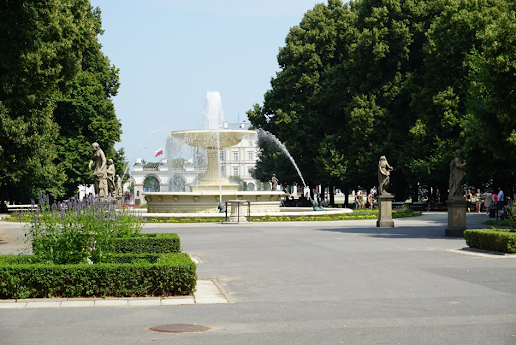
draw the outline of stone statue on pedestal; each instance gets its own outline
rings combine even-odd
[[[378,168],[378,176],[379,186],[378,191],[380,195],[383,194],[387,194],[387,188],[389,187],[390,179],[390,172],[394,169],[388,163],[386,158],[385,156],[381,156],[379,161]]]
[[[462,180],[464,173],[464,168],[466,165],[466,161],[462,162],[461,163],[460,158],[461,150],[456,150],[455,158],[450,162],[450,166],[449,189],[449,199],[463,199],[463,196],[461,194],[461,186]]]
[[[112,159],[109,159],[107,163],[108,164],[107,169],[107,183],[109,196],[115,196],[115,178],[116,170]]]
[[[277,185],[278,187],[279,182],[278,178],[277,178],[274,173],[271,179],[271,189],[272,191],[276,191],[277,189]]]
[[[95,142],[91,145],[93,150],[93,154],[90,161],[88,166],[90,171],[93,163],[95,165],[93,173],[95,193],[97,196],[104,197],[108,197],[107,175],[106,162],[106,158],[104,153],[97,142]]]
[[[121,178],[117,173],[116,178],[116,187],[115,196],[118,197],[122,197],[122,185]]]

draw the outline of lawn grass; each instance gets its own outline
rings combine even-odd
[[[296,216],[268,215],[259,217],[255,216],[250,217],[252,222],[266,222],[289,221],[327,221],[350,220],[378,219],[378,210],[354,210],[353,213],[349,213],[334,215],[325,214],[322,211],[320,215],[305,215],[301,214]],[[191,218],[151,218],[146,220],[147,223],[217,223],[224,222],[226,217],[211,217],[209,218],[197,217]],[[404,209],[392,211],[392,218],[400,218],[420,216],[420,212]]]

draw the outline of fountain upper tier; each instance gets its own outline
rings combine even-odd
[[[172,132],[171,135],[180,138],[187,144],[194,147],[206,148],[208,156],[208,162],[205,174],[198,184],[190,186],[193,192],[212,191],[216,190],[225,191],[238,191],[238,184],[232,183],[220,175],[219,162],[219,149],[233,146],[239,144],[245,136],[251,133],[251,131],[245,130],[188,130]]]
[[[187,144],[194,147],[209,148],[217,148],[230,147],[239,144],[244,137],[251,132],[247,130],[187,130],[181,131],[172,132],[171,135],[179,137]]]

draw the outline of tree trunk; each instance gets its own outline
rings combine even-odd
[[[344,185],[344,188],[342,190],[344,194],[344,206],[345,208],[349,208],[348,199],[349,191],[349,187],[348,185]]]

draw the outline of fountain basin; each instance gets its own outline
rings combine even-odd
[[[215,191],[179,192],[148,192],[144,194],[147,204],[148,213],[219,213],[218,206],[220,199],[220,192]],[[222,202],[238,199],[239,200],[246,200],[250,201],[251,213],[273,213],[280,212],[281,197],[285,194],[281,191],[236,191],[229,193],[222,193]]]

